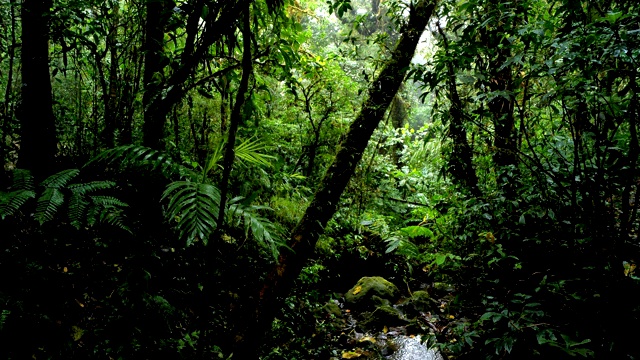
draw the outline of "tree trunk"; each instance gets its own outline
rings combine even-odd
[[[237,131],[243,115],[242,111],[248,92],[249,78],[253,70],[252,66],[251,49],[250,7],[250,3],[246,3],[243,16],[243,21],[242,34],[243,38],[242,75],[239,87],[237,91],[235,103],[231,113],[228,136],[225,151],[223,162],[223,172],[220,186],[221,192],[219,215],[217,223],[217,228],[222,229],[224,222],[224,217],[226,206],[226,199],[228,192],[228,184],[235,156],[235,144]]]
[[[145,32],[145,41],[143,50],[145,58],[144,63],[143,83],[144,87],[143,104],[144,112],[143,135],[143,145],[149,147],[156,149],[160,149],[164,148],[163,139],[165,122],[168,111],[161,113],[158,107],[152,105],[156,103],[158,97],[162,96],[161,91],[160,76],[163,70],[162,57],[164,38],[165,18],[164,14],[166,10],[164,0],[147,0],[146,7],[147,12]]]
[[[465,187],[476,197],[481,197],[482,195],[478,185],[478,178],[472,162],[473,156],[473,151],[468,142],[466,129],[464,124],[465,120],[463,110],[463,106],[457,88],[455,71],[452,61],[448,59],[447,64],[447,81],[449,92],[450,107],[449,112],[449,131],[448,135],[451,139],[453,143],[453,147],[449,161],[449,173],[453,176],[454,180]],[[443,45],[448,58],[451,59],[449,52],[449,44],[446,35],[438,24],[438,31],[442,37]]]
[[[327,171],[312,202],[306,210],[304,216],[292,232],[289,243],[291,251],[281,252],[278,264],[268,276],[259,294],[255,317],[256,323],[249,324],[245,332],[239,335],[241,338],[234,353],[240,359],[256,359],[264,335],[270,331],[272,322],[282,307],[283,301],[289,294],[304,265],[313,253],[317,241],[325,226],[337,209],[340,198],[361,159],[369,140],[403,81],[419,40],[432,14],[435,4],[428,0],[421,0],[411,10],[410,19],[388,62],[374,82],[369,86],[369,96],[360,113],[351,125],[349,130],[333,163]]]
[[[2,112],[2,125],[0,129],[0,180],[4,177],[6,154],[7,156],[8,150],[6,139],[8,135],[9,135],[14,114],[13,85],[13,76],[16,42],[16,23],[15,4],[11,2],[9,3],[10,9],[10,36],[11,42],[8,48],[8,54],[9,62],[6,88]]]
[[[49,44],[49,20],[52,0],[24,0],[22,7],[22,59],[22,109],[20,114],[21,136],[21,141],[19,157],[19,167],[32,171],[36,178],[42,178],[54,170],[55,157],[57,150],[57,142],[55,122],[52,106],[52,92],[49,69]]]

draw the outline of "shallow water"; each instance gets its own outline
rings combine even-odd
[[[436,349],[430,349],[422,343],[419,336],[413,338],[402,335],[394,339],[394,341],[399,349],[387,358],[393,360],[444,360],[441,354]]]

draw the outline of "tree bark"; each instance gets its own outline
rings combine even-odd
[[[448,135],[451,139],[453,143],[453,147],[449,161],[449,173],[453,176],[454,180],[465,187],[476,197],[481,197],[482,195],[478,185],[478,178],[475,170],[473,166],[473,151],[467,140],[467,133],[464,125],[465,119],[463,109],[463,105],[457,89],[455,70],[453,66],[452,60],[447,60],[447,82],[449,93],[450,106],[449,113],[449,131]],[[444,48],[448,58],[451,59],[449,52],[449,44],[446,35],[438,23],[438,31],[442,37]]]
[[[369,96],[359,114],[352,124],[333,163],[327,171],[312,202],[306,210],[304,216],[293,230],[288,244],[292,251],[282,251],[277,265],[268,276],[259,294],[255,317],[255,323],[249,324],[236,347],[235,356],[241,359],[256,359],[264,335],[270,331],[273,320],[282,307],[284,299],[288,296],[305,263],[313,253],[317,241],[325,226],[336,211],[341,196],[362,157],[370,138],[382,119],[384,114],[404,79],[419,40],[432,14],[435,3],[429,0],[421,0],[411,9],[409,22],[403,30],[402,35],[388,62],[374,82],[369,86]]]
[[[158,107],[154,106],[161,94],[161,89],[160,76],[164,67],[162,63],[164,38],[164,31],[166,20],[166,0],[147,0],[146,7],[146,16],[145,41],[143,49],[145,58],[144,63],[143,83],[144,87],[143,104],[144,112],[143,135],[143,145],[149,147],[156,149],[160,149],[164,148],[163,142],[165,121],[170,107],[161,112]]]
[[[242,75],[239,87],[237,91],[235,103],[231,113],[228,136],[225,151],[223,162],[223,172],[220,186],[221,190],[221,196],[219,214],[217,224],[217,229],[222,229],[224,222],[224,217],[226,206],[226,199],[228,192],[228,184],[235,156],[235,144],[238,128],[243,116],[242,112],[248,92],[249,78],[252,73],[251,42],[250,13],[250,4],[246,2],[243,17],[243,23],[242,32],[243,38]]]
[[[36,178],[43,178],[54,170],[55,157],[57,150],[57,140],[55,122],[52,106],[52,90],[49,69],[49,22],[52,0],[24,0],[22,6],[22,49],[21,53],[22,69],[22,107],[20,115],[21,135],[21,140],[19,156],[19,167],[30,170]]]
[[[16,38],[16,23],[15,4],[11,2],[9,3],[10,11],[10,36],[11,42],[7,50],[9,61],[6,88],[2,112],[2,124],[0,128],[0,180],[4,177],[6,155],[8,152],[8,148],[6,143],[6,139],[9,134],[14,114],[13,85],[13,77],[15,54],[15,49],[17,45]]]

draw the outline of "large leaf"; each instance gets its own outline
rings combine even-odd
[[[220,192],[216,186],[209,184],[185,181],[177,181],[169,184],[162,195],[162,199],[169,201],[166,213],[167,220],[176,220],[180,237],[186,240],[187,246],[195,241],[200,240],[207,244],[209,237],[215,229],[217,220],[220,201]]]

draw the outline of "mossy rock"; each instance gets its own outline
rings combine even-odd
[[[404,302],[401,306],[402,309],[408,317],[413,317],[418,316],[421,312],[425,312],[434,311],[435,302],[426,291],[420,290],[412,293],[412,296]]]
[[[376,307],[374,311],[362,313],[360,317],[363,319],[358,324],[359,327],[366,331],[374,331],[381,330],[384,326],[391,327],[407,325],[408,321],[404,319],[402,313],[394,307],[387,305]]]
[[[356,285],[345,294],[345,299],[348,304],[355,308],[364,309],[371,309],[385,304],[384,299],[392,303],[398,299],[399,295],[399,290],[394,284],[381,277],[375,276],[373,277],[364,277],[359,280]]]
[[[426,312],[432,309],[434,305],[434,301],[431,298],[428,292],[421,290],[413,292],[409,302],[414,309],[418,311]]]
[[[323,307],[323,308],[327,313],[335,315],[337,317],[341,317],[342,314],[339,305],[332,301],[328,301]]]

